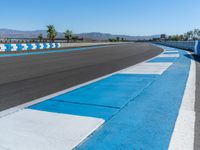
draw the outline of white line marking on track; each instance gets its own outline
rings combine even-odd
[[[195,99],[196,79],[196,68],[194,60],[191,59],[191,63],[189,75],[184,95],[179,113],[174,130],[169,147],[170,150],[193,150],[194,146],[194,140],[195,116],[195,112],[194,107],[195,103]]]

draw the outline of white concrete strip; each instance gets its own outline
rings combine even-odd
[[[163,58],[168,57],[172,58],[171,57],[173,58],[174,56],[176,58],[181,56],[178,54],[162,54],[160,55],[156,58],[160,58],[165,57]]]
[[[195,104],[195,98],[196,78],[196,68],[194,60],[191,60],[191,64],[190,71],[184,95],[179,113],[174,130],[169,147],[169,150],[193,150],[194,148],[194,140],[195,132],[194,134],[195,126],[195,112],[194,108]]]
[[[167,50],[164,52],[169,52],[178,53],[178,51],[176,50]]]
[[[0,134],[1,132],[0,141],[0,147],[11,150],[65,150],[72,149],[79,144],[86,138],[94,131],[104,123],[104,120],[100,119],[80,116],[68,115],[64,114],[52,113],[28,109],[24,109],[17,112],[11,115],[4,117],[0,119]]]
[[[161,75],[165,70],[173,64],[171,63],[141,63],[137,65],[136,66],[130,67],[120,72],[122,74],[157,74]]]

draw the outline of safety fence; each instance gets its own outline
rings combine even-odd
[[[22,43],[18,44],[12,44],[8,43],[6,44],[0,44],[0,52],[7,52],[20,51],[35,50],[51,49],[52,48],[60,48],[61,46],[61,44],[59,43],[28,43],[20,44]]]
[[[197,41],[165,41],[155,42],[153,43],[162,45],[166,46],[170,46],[171,47],[183,49],[192,51],[193,52],[198,55],[200,55],[200,40],[195,40]]]

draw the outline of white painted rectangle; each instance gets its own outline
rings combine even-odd
[[[104,120],[95,118],[79,116],[47,112],[28,109],[24,109],[17,112],[4,117],[0,119],[0,148],[2,147],[6,149],[13,150],[66,150],[74,148],[76,146],[86,138],[94,131],[100,126],[104,123]]]
[[[159,75],[163,73],[166,69],[172,65],[172,63],[142,63],[135,66],[131,67],[130,67],[126,69],[121,71],[120,73],[123,74],[159,74]]]
[[[175,57],[176,58],[181,56],[178,54],[162,54],[160,55],[156,58],[168,57],[172,58],[170,57]]]

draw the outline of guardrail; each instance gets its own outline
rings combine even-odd
[[[195,40],[197,41],[167,41],[155,42],[153,43],[158,44],[171,47],[183,49],[193,51],[196,55],[200,55],[200,40]]]
[[[9,43],[7,44],[0,44],[0,52],[7,52],[20,51],[35,50],[51,49],[52,48],[60,48],[61,46],[61,44],[59,43],[31,43],[17,44],[13,44]]]

